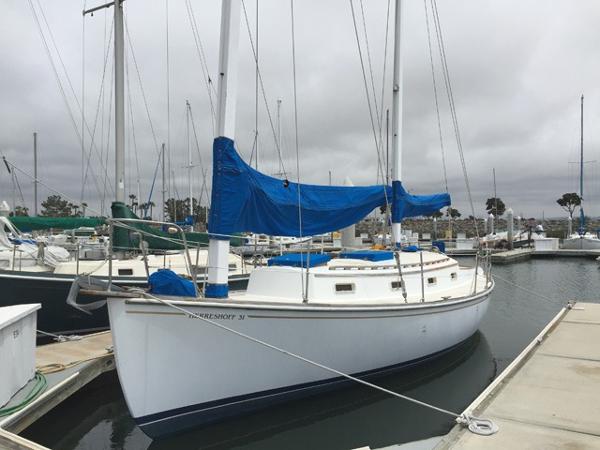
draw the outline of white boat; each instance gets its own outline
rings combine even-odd
[[[336,259],[322,266],[311,268],[309,275],[309,301],[305,304],[301,295],[301,268],[285,267],[256,268],[251,274],[247,291],[243,293],[232,292],[227,299],[171,299],[167,301],[197,315],[348,374],[366,376],[406,367],[436,356],[460,343],[474,333],[487,309],[493,282],[481,268],[474,287],[474,269],[459,268],[456,261],[442,254],[423,252],[425,263],[425,299],[421,302],[421,270],[419,253],[402,253],[402,268],[408,299],[404,302],[399,284],[398,269],[394,260],[368,262],[360,260]],[[148,436],[157,437],[240,414],[340,384],[344,379],[269,348],[258,345],[149,298],[109,298],[109,314],[119,377],[128,407],[134,420]]]
[[[364,377],[416,364],[455,347],[474,333],[486,311],[493,286],[488,259],[479,259],[482,266],[461,269],[456,260],[436,251],[399,252],[401,218],[434,212],[451,202],[447,194],[418,197],[407,194],[400,183],[400,45],[401,2],[396,0],[396,22],[393,125],[394,173],[393,189],[385,186],[357,187],[302,186],[302,202],[299,185],[260,174],[243,162],[235,150],[233,141],[235,98],[227,93],[235,91],[235,66],[241,0],[224,0],[222,14],[217,138],[214,143],[213,182],[210,228],[208,285],[205,298],[169,297],[146,293],[109,293],[108,304],[117,368],[127,405],[136,423],[152,438],[241,414],[285,400],[331,388],[342,383],[341,373]],[[393,195],[392,213],[395,250],[351,252],[331,261],[328,255],[284,255],[271,260],[269,266],[253,270],[245,292],[228,292],[227,275],[228,234],[245,231],[275,235],[306,236],[344,228],[383,204]],[[244,207],[246,200],[268,218]],[[120,2],[115,2],[117,15],[122,13]],[[220,190],[237,193],[222,196]],[[115,46],[123,40],[115,37]],[[322,201],[327,207],[319,210]]]
[[[572,234],[567,238],[563,240],[562,248],[567,249],[595,250],[600,249],[600,240],[597,234],[586,232],[581,234],[577,233]]]

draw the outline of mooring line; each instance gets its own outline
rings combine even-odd
[[[457,423],[465,425],[473,432],[479,434],[492,434],[496,432],[498,428],[491,421],[457,413],[407,396],[390,390],[383,387],[345,373],[325,365],[279,347],[248,335],[206,318],[186,309],[170,303],[162,299],[146,292],[146,296],[157,301],[166,306],[174,309],[236,335],[242,338],[289,356],[347,379],[398,398],[439,412],[453,417]]]

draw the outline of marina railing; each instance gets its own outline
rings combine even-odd
[[[478,279],[480,272],[484,275],[486,288],[490,286],[492,278],[491,275],[492,264],[491,263],[491,250],[486,248],[478,250],[475,257],[475,266],[473,286],[473,294],[477,293],[477,285]]]
[[[162,221],[131,218],[110,218],[106,220],[109,225],[109,231],[108,264],[109,262],[108,290],[110,291],[112,284],[112,276],[113,272],[112,267],[114,254],[113,239],[115,227],[119,227],[140,234],[140,247],[144,259],[146,271],[148,275],[148,271],[147,253],[142,236],[146,235],[161,239],[168,239],[134,227],[129,224],[141,223],[147,225],[155,225],[166,226],[168,234],[174,234],[179,233],[181,236],[181,244],[184,249],[185,258],[188,271],[192,279],[196,295],[199,296],[199,292],[197,284],[197,275],[196,271],[200,250],[199,245],[196,254],[196,265],[193,264],[189,250],[189,248],[185,233],[182,227],[174,223]]]

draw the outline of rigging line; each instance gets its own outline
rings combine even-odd
[[[24,170],[16,166],[11,162],[2,154],[2,158],[9,164],[11,168],[23,174],[29,178],[33,181],[37,181],[37,183],[41,185],[50,191],[61,196],[62,197],[76,204],[78,201],[66,194],[51,187],[40,179],[39,176],[37,179],[32,175]],[[100,213],[93,208],[88,206],[87,209],[98,214]]]
[[[445,151],[442,130],[438,97],[437,84],[435,74],[435,70],[431,40],[431,36],[428,10],[427,5],[427,0],[424,0],[425,15],[428,40],[428,47],[430,59],[432,79],[436,111],[437,121],[443,168],[443,172],[446,191],[447,193],[449,191],[448,186],[447,171]]]
[[[190,107],[189,113],[190,111],[190,116],[196,147],[199,162],[198,163],[200,167],[203,179],[203,186],[201,189],[199,203],[200,204],[204,187],[206,185],[206,181],[207,169],[204,165],[202,160],[202,156],[200,150],[199,143],[196,131],[194,119],[192,111]]]
[[[128,60],[125,61],[126,77],[127,87],[128,107],[130,119],[131,127],[131,135],[133,142],[137,178],[136,182],[137,186],[137,194],[138,202],[141,201],[140,194],[140,180],[141,178],[139,160],[139,155],[136,136],[132,102],[131,97],[130,81],[129,70],[129,64]],[[159,154],[159,161],[160,159],[160,152]],[[129,154],[132,152],[128,152]]]
[[[181,201],[181,198],[178,191],[177,186],[175,174],[175,172],[176,171],[172,170],[173,183],[174,191],[175,194],[177,199]]]
[[[303,238],[302,221],[301,196],[300,174],[299,151],[298,124],[297,101],[297,89],[296,66],[295,32],[294,9],[294,0],[290,0],[291,35],[292,53],[293,88],[294,121],[296,160],[297,182],[298,216],[299,224],[299,237]],[[302,295],[303,301],[307,301],[307,294],[304,281],[305,272],[302,268],[300,272],[301,277]],[[308,278],[308,263],[307,265],[306,277]]]
[[[256,23],[255,40],[256,44],[255,63],[255,132],[256,138],[255,142],[256,146],[256,162],[255,166],[257,171],[259,168],[259,144],[258,139],[259,131],[258,126],[259,104],[259,0],[256,0]]]
[[[85,27],[86,19],[85,14],[82,14],[82,74],[81,97],[81,137],[82,135],[81,145],[81,202],[83,202],[84,194],[84,187],[85,181],[84,176],[85,154],[85,115]],[[86,0],[83,0],[83,11],[86,11]]]
[[[127,39],[131,53],[131,55],[137,75],[137,79],[139,84],[146,112],[157,154],[160,154],[160,150],[154,126],[150,115],[148,103],[147,99],[143,85],[139,68],[135,54],[134,49],[130,35],[129,30],[128,24],[126,19],[124,16],[124,22]]]
[[[44,34],[36,11],[35,10],[32,0],[28,0],[33,16],[38,28],[38,30],[48,57],[63,100],[65,103],[70,118],[76,134],[79,141],[81,141],[81,136],[72,111],[67,97],[55,64],[51,54],[51,52]]]
[[[23,194],[16,172],[13,171],[15,182],[20,196],[23,207],[23,208],[27,207],[25,205],[25,200]],[[13,208],[15,207],[13,204]]]
[[[111,125],[113,113],[112,112],[113,97],[114,81],[114,70],[110,70],[111,76],[109,99],[109,105],[108,109],[109,113],[108,119],[107,132],[106,151],[105,158],[105,167],[108,166],[108,162],[110,150],[110,145]],[[105,172],[104,181],[102,203],[101,211],[104,213],[104,206],[106,197],[107,185],[111,190],[111,192],[115,193],[112,190],[112,184],[107,183],[109,179],[107,171]]]
[[[251,153],[249,161],[249,165],[251,166],[255,156],[255,152],[257,148],[257,141],[258,137],[255,131],[253,134],[253,138],[251,150]]]
[[[198,28],[195,17],[190,0],[186,0],[186,8],[196,48],[203,73],[203,80],[206,86],[210,109],[213,134],[214,136],[216,133],[216,125],[215,121],[216,113],[213,100],[213,91],[211,90],[212,82],[206,61],[202,44],[199,34]]]
[[[495,274],[493,276],[494,279],[499,279],[517,288],[536,296],[553,302],[560,302],[563,300],[552,298],[529,289],[519,285]]]
[[[372,108],[367,79],[362,50],[359,37],[358,28],[356,21],[356,17],[353,0],[349,0],[352,16],[356,40],[362,72],[364,85],[372,131],[377,155],[377,178],[381,176],[386,204],[386,207],[389,207],[390,203],[388,198],[387,191],[385,184],[386,177],[384,176],[383,167],[383,162],[382,160],[383,156],[380,148],[374,121]]]
[[[379,108],[377,100],[376,91],[372,66],[372,62],[367,29],[366,24],[366,20],[363,3],[363,0],[359,1],[361,11],[362,21],[365,39],[365,47],[366,49],[368,66],[370,74],[370,79],[372,87],[373,95],[373,101],[375,109],[375,114],[377,121],[377,126],[381,133],[382,126],[379,112]]]
[[[107,50],[105,54],[102,76],[96,109],[96,110],[92,133],[91,134],[90,148],[87,154],[87,162],[82,182],[81,193],[81,199],[83,201],[88,174],[92,155],[92,151],[94,148],[98,119],[100,113],[101,99],[103,95],[105,86],[105,80],[106,70],[108,66],[108,57],[109,53]],[[100,185],[94,172],[92,170],[92,176],[95,182],[99,196],[101,194]],[[103,150],[102,148],[99,156],[97,150],[95,155],[99,158],[101,168],[103,161]],[[109,39],[109,47],[111,41]]]
[[[162,158],[162,154],[161,156],[159,153],[157,163],[155,167],[154,173],[148,200],[144,209],[144,217],[148,217],[148,210],[153,202],[152,201],[153,189],[154,191],[155,183],[157,178],[158,170],[160,166]]]
[[[280,154],[278,141],[277,136],[269,104],[267,98],[261,71],[259,66],[258,70],[259,82],[263,98],[264,103],[268,118],[271,130],[274,140],[278,155]],[[245,20],[246,26],[248,33],[251,47],[255,61],[257,60],[257,54],[255,48],[246,8],[244,0],[242,0],[242,4]],[[285,179],[289,178],[282,160],[280,160],[281,165],[282,164],[284,177]]]
[[[210,78],[210,73],[204,48],[202,41],[200,37],[199,28],[197,24],[193,7],[191,0],[188,0],[189,9],[196,33],[198,40],[199,53],[203,64],[207,81],[212,93],[211,98],[212,100],[212,95],[217,96],[217,91],[211,77]]]
[[[457,419],[469,419],[461,414],[439,407],[427,403],[416,399],[390,390],[357,377],[345,373],[300,355],[276,346],[267,342],[228,327],[227,326],[206,318],[187,309],[176,305],[151,294],[145,293],[146,296],[157,301],[166,306],[179,311],[189,316],[192,316],[218,328],[260,345],[304,362],[308,364],[355,382],[390,395],[397,398],[408,401],[421,406],[429,408]]]
[[[101,103],[102,101],[101,112],[101,119],[100,142],[100,157],[101,161],[104,161],[104,122],[106,113],[105,110],[105,91],[103,88],[102,92],[102,96]],[[104,33],[103,42],[104,46],[103,53],[104,55],[107,51],[107,16],[107,10],[105,7],[104,12]]]
[[[362,50],[359,37],[358,28],[356,21],[356,17],[353,0],[349,0],[350,4],[356,40],[358,49],[362,72],[364,85],[367,101],[373,136],[377,155],[378,167],[378,178],[380,175],[384,181],[385,179],[383,172],[382,163],[378,139],[375,124],[373,117],[373,111],[370,96],[366,72]]]
[[[37,25],[49,59],[63,98],[73,125],[77,138],[81,142],[83,138],[76,123],[72,109],[61,80],[45,36],[40,22],[34,7],[32,0],[28,0]],[[41,17],[47,29],[50,40],[57,55],[69,87],[73,96],[74,100],[79,112],[83,110],[75,91],[71,79],[63,61],[62,56],[54,38],[54,35],[48,22],[43,8],[39,0],[36,0]],[[91,137],[91,131],[87,122],[85,122],[85,129]],[[102,167],[106,173],[106,167]]]
[[[389,37],[389,24],[391,5],[391,0],[388,0],[387,5],[386,22],[385,39],[383,60],[382,79],[381,89],[380,106],[381,104],[379,123],[380,124],[379,131],[379,137],[380,147],[383,151],[383,115],[384,109],[385,88],[386,82],[387,60]],[[386,176],[384,179],[384,183],[387,182],[387,175],[388,169],[386,163]]]
[[[167,184],[168,186],[168,197],[171,198],[171,189],[172,185],[171,172],[171,159],[170,136],[170,69],[169,46],[169,0],[165,0],[165,7],[166,11],[165,18],[166,50],[166,62],[167,106],[167,154],[167,160],[169,179]]]
[[[447,94],[450,105],[451,115],[453,119],[454,129],[461,164],[469,201],[472,214],[475,218],[475,212],[466,164],[465,162],[460,132],[450,79],[441,26],[436,0],[431,0],[431,4],[433,13],[435,27],[438,40],[438,44],[439,48]],[[476,219],[473,223],[475,230],[476,236],[479,237],[479,229]]]
[[[79,130],[68,99],[53,58],[46,38],[43,32],[42,26],[32,0],[28,0],[31,11],[35,21],[47,55],[62,97],[68,112],[73,128],[78,139],[81,143],[82,137],[79,132]],[[40,9],[42,16],[44,10]]]

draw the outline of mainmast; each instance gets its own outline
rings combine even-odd
[[[124,136],[125,121],[124,108],[124,46],[123,17],[122,0],[114,0],[114,23],[115,35],[114,39],[115,47],[114,53],[115,77],[115,174],[115,180],[116,184],[115,189],[117,202],[125,202],[125,188],[124,184],[125,176],[125,150],[124,145],[125,141]]]
[[[392,179],[393,185],[399,185],[402,179],[402,130],[403,104],[402,106],[403,92],[402,74],[403,68],[401,63],[402,53],[402,41],[401,37],[402,27],[402,0],[396,0],[395,11],[394,57],[393,70],[393,92],[392,115],[392,148],[393,156]],[[392,234],[395,245],[399,247],[401,243],[401,221],[392,215]]]
[[[583,109],[584,97],[582,93],[581,99],[581,103],[580,108],[581,108],[580,115],[580,196],[581,200],[580,211],[580,219],[579,234],[582,235],[585,233],[585,217],[583,207],[583,198],[584,194],[583,187],[583,167],[584,163],[583,158]]]
[[[235,119],[237,83],[237,56],[239,37],[240,11],[241,5],[240,0],[223,0],[222,5],[219,69],[218,97],[217,106],[217,137],[227,137],[234,140],[235,128]],[[228,297],[228,274],[229,242],[228,238],[211,236],[209,243],[209,256],[208,281],[205,291],[206,297]]]
[[[122,0],[114,0],[96,7],[83,11],[83,15],[92,14],[98,10],[114,6],[114,46],[115,88],[115,185],[116,201],[125,203],[125,188],[124,184],[125,176],[125,140],[124,135],[125,125],[124,102],[124,37]]]

